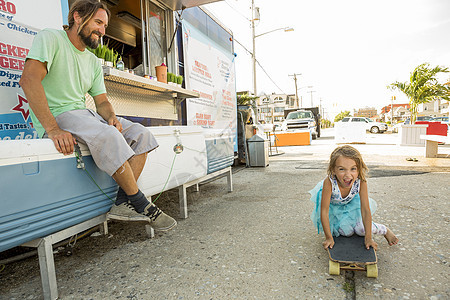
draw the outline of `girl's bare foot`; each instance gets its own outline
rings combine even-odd
[[[388,228],[387,227],[387,232],[384,236],[388,242],[388,243],[390,246],[394,245],[398,243],[398,239],[392,231]]]

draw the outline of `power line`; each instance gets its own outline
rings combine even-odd
[[[279,90],[284,94],[286,94],[275,82],[269,75],[266,71],[262,66],[258,60],[256,60],[256,61],[260,67],[264,72],[266,75]]]
[[[284,94],[286,94],[275,82],[266,71],[262,66],[259,61],[255,58],[255,60],[266,75],[279,90]],[[253,55],[253,53],[244,46],[244,45],[234,38],[232,39],[239,44],[243,49],[251,55]]]
[[[244,18],[248,21],[252,21],[244,15],[239,11],[231,5],[228,3],[229,2],[225,0],[225,2],[229,7],[235,11]]]

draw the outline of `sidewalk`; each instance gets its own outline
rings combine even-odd
[[[450,145],[439,145],[439,155],[448,157],[446,159],[442,158],[425,158],[425,146],[398,146],[399,138],[398,134],[392,134],[386,133],[384,134],[367,134],[366,144],[352,144],[352,146],[358,149],[361,153],[366,163],[381,166],[424,168],[430,168],[431,170],[442,171],[443,167],[446,171],[450,171]],[[341,144],[334,143],[334,128],[322,130],[321,138],[312,141],[311,146],[280,147],[278,151],[286,153],[281,156],[273,156],[270,160],[282,160],[293,159],[326,161],[333,150]],[[405,159],[411,157],[418,158],[418,162],[410,162]]]
[[[271,157],[268,168],[235,168],[233,177],[234,191],[228,194],[225,178],[200,186],[200,193],[188,190],[189,219],[177,219],[180,225],[174,230],[147,240],[143,225],[111,222],[109,236],[92,236],[78,241],[72,250],[73,255],[55,254],[55,261],[60,299],[353,299],[450,299],[448,263],[449,223],[449,208],[450,158],[425,159],[423,147],[399,147],[388,143],[357,145],[372,171],[369,180],[369,194],[379,205],[373,221],[385,224],[395,232],[401,241],[398,246],[389,247],[383,237],[374,237],[379,246],[378,257],[379,278],[368,278],[361,272],[354,273],[355,292],[344,276],[328,276],[328,255],[321,245],[324,236],[317,235],[309,218],[313,205],[309,200],[308,190],[325,177],[328,157],[335,146],[326,134],[309,146],[279,148],[286,154]],[[7,266],[0,273],[0,299],[42,299],[37,256]],[[173,190],[162,194],[157,205],[173,216],[178,216],[178,191]],[[418,162],[407,162],[405,157],[418,157]]]

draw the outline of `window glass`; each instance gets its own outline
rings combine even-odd
[[[283,102],[283,99],[280,97],[275,97],[274,100],[274,102]]]
[[[346,118],[342,119],[342,122],[348,122],[349,120],[349,118]]]
[[[222,47],[228,52],[231,53],[233,52],[232,45],[232,37],[230,34],[198,7],[187,8],[183,13],[183,19],[185,20],[198,29]]]
[[[149,13],[148,20],[149,34],[150,54],[149,62],[150,60],[150,71],[152,75],[156,75],[155,67],[160,65],[163,63],[166,56],[166,34],[165,30],[164,15],[165,11],[159,7],[154,4],[149,2]]]

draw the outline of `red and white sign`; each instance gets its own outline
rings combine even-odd
[[[231,53],[227,53],[223,50],[210,39],[187,22],[183,22],[183,33],[184,67],[186,88],[198,92],[201,98],[195,98],[187,99],[187,125],[197,125],[206,128],[210,128],[236,131],[236,99],[235,84],[234,57]]]
[[[0,111],[0,140],[20,139],[31,138],[38,138],[31,122],[28,102],[19,84],[26,57],[32,44],[34,36],[43,28],[62,28],[62,19],[61,4],[60,0],[43,0],[35,2],[29,1],[9,0],[11,1],[0,0]],[[38,5],[40,14],[35,13]]]

